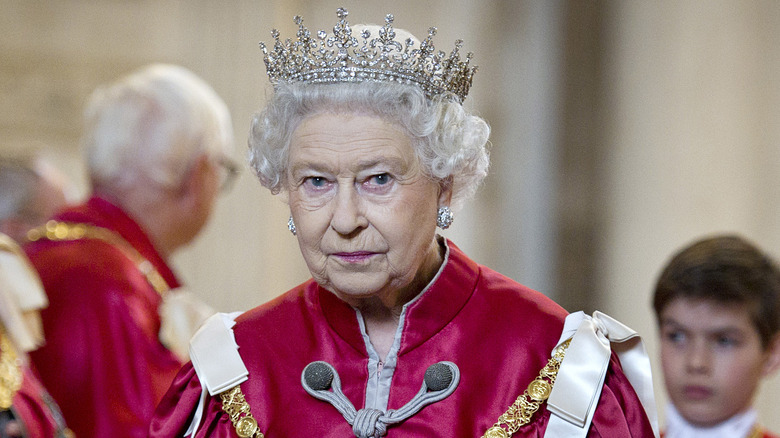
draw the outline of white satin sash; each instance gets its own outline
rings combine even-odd
[[[566,317],[563,331],[558,345],[571,338],[571,341],[557,375],[553,389],[547,401],[548,409],[552,413],[544,437],[566,438],[585,437],[588,432],[602,389],[609,363],[612,347],[616,351],[625,374],[638,396],[653,428],[654,436],[659,437],[656,405],[653,388],[650,361],[640,336],[635,331],[603,313],[596,311],[592,317],[578,311]]]
[[[44,344],[44,336],[42,324],[38,311],[48,306],[48,299],[37,272],[19,246],[9,237],[0,233],[0,293],[0,321],[23,360],[27,361],[27,352],[35,350]]]

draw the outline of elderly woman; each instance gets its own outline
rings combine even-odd
[[[432,35],[420,43],[393,26],[389,15],[384,26],[349,26],[343,9],[333,33],[312,35],[297,16],[298,40],[284,42],[277,39],[273,48],[262,47],[275,94],[254,121],[250,136],[251,162],[264,186],[285,196],[291,211],[289,225],[313,278],[270,302],[241,315],[222,315],[208,321],[191,342],[191,363],[183,368],[158,410],[150,432],[152,437],[382,437],[474,437],[543,436],[552,416],[544,401],[569,344],[560,341],[567,313],[548,298],[472,261],[451,242],[437,235],[435,227],[447,228],[453,220],[452,209],[473,193],[486,174],[488,127],[483,120],[467,113],[461,105],[475,69],[454,50],[448,56],[433,49]],[[637,437],[654,435],[651,425],[617,358],[606,352],[598,406],[579,427],[582,436]]]

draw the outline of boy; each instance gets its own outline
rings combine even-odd
[[[760,381],[780,368],[780,272],[773,261],[752,244],[737,236],[716,236],[696,242],[675,255],[662,272],[656,286],[653,303],[660,331],[662,365],[666,388],[671,402],[667,408],[665,438],[716,437],[778,437],[760,428],[752,402]]]

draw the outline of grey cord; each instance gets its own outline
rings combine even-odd
[[[306,366],[302,373],[301,380],[303,388],[315,398],[328,402],[336,408],[353,428],[353,432],[357,438],[378,438],[386,435],[388,426],[402,422],[414,415],[427,405],[440,401],[452,394],[458,385],[460,377],[459,369],[454,363],[446,361],[439,362],[430,366],[426,372],[420,391],[407,403],[399,409],[385,412],[375,409],[362,409],[357,411],[341,390],[341,382],[337,372],[331,365],[323,361],[315,361]]]

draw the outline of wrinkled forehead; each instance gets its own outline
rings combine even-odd
[[[318,167],[314,163],[324,165],[329,162],[336,162],[354,169],[372,168],[381,165],[392,168],[398,173],[404,173],[417,166],[418,159],[407,133],[395,124],[376,116],[355,114],[320,114],[304,121],[296,130],[291,141],[290,154],[290,169],[294,172],[297,167]]]
[[[404,146],[399,149],[411,149],[411,139],[407,132],[396,123],[379,116],[356,112],[324,112],[306,117],[298,126],[292,134],[291,145],[304,145],[315,148],[342,145],[353,147],[368,146],[390,146],[395,147]]]

